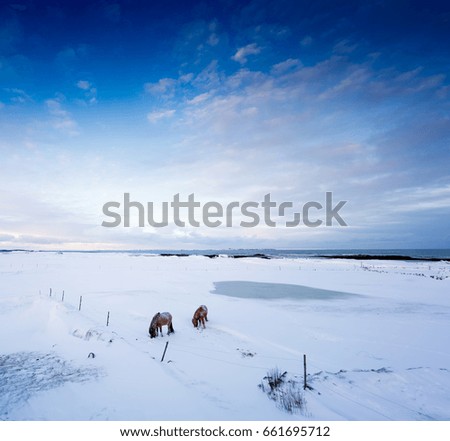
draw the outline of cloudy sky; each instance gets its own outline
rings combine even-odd
[[[221,0],[213,1],[12,1],[0,1],[0,248],[52,249],[251,248],[450,248],[450,8],[442,2],[386,1]],[[191,193],[199,203],[261,202],[269,192],[273,201],[293,203],[293,213],[311,200],[325,205],[325,192],[332,192],[334,202],[348,201],[339,213],[349,226],[287,227],[274,210],[277,226],[239,227],[243,215],[235,214],[232,227],[178,227],[171,222],[165,228],[139,227],[136,213],[132,213],[131,227],[103,228],[103,204],[115,200],[123,206],[124,192],[143,204],[154,201],[155,219],[161,216],[163,202],[171,202],[176,193],[185,201]],[[311,210],[312,218],[324,217],[323,212]]]

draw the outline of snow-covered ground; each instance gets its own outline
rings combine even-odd
[[[305,259],[209,258],[200,256],[168,257],[114,253],[109,254],[0,252],[0,420],[369,420],[450,420],[450,263]],[[283,381],[305,400],[303,408],[289,414],[258,387],[275,368],[286,374]],[[159,311],[169,311],[173,317],[174,334],[150,339],[147,331],[152,316]],[[195,330],[191,322],[193,313],[200,304],[208,305],[209,313],[206,329]],[[307,355],[308,385],[313,389],[303,390],[303,354]],[[169,343],[164,361],[160,361],[167,341]]]

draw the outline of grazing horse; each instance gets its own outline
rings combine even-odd
[[[193,325],[197,328],[200,324],[200,322],[203,326],[204,329],[205,327],[205,320],[208,321],[207,317],[208,311],[207,307],[205,305],[201,305],[195,312],[192,321]]]
[[[174,329],[172,323],[172,315],[168,312],[161,312],[163,313],[158,312],[153,318],[150,325],[149,329],[149,333],[151,338],[157,337],[159,332],[163,336],[162,330],[162,326],[167,325],[168,329],[167,335],[174,333]]]

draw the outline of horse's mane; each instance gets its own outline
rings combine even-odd
[[[150,327],[155,327],[156,325],[156,323],[160,315],[160,312],[158,312],[153,318],[151,322]]]

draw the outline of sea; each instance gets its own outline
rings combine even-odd
[[[164,249],[151,249],[111,250],[88,250],[84,251],[74,250],[47,251],[35,250],[0,250],[0,252],[35,252],[82,253],[127,253],[134,254],[163,255],[169,256],[174,255],[184,256],[189,255],[203,255],[211,257],[220,255],[234,257],[243,257],[248,256],[276,258],[303,258],[359,256],[377,256],[389,258],[389,256],[405,257],[415,259],[450,259],[450,249],[279,249],[269,248],[267,249]]]
[[[137,254],[177,255],[202,255],[213,256],[217,255],[240,256],[267,256],[273,258],[304,258],[309,257],[314,258],[318,257],[343,256],[354,256],[358,255],[371,256],[401,256],[416,259],[450,259],[450,249],[200,249],[179,249],[175,250],[136,250],[116,251]],[[112,252],[110,251],[97,251],[100,252]]]

